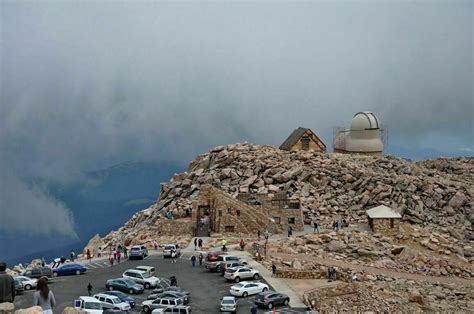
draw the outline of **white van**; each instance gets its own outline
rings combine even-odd
[[[92,314],[102,314],[103,310],[102,303],[96,299],[92,297],[86,296],[80,296],[79,299],[75,300],[74,303],[74,308],[81,311]]]

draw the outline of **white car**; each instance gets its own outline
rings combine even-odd
[[[131,309],[131,308],[130,304],[126,302],[122,302],[118,297],[111,295],[99,293],[99,294],[94,295],[94,298],[98,300],[102,303],[103,308],[112,309],[118,309],[123,311],[127,311]]]
[[[135,282],[143,285],[146,289],[153,288],[157,287],[160,282],[160,279],[156,277],[152,276],[146,271],[139,270],[135,269],[128,269],[123,273],[122,277],[128,279],[135,281]]]
[[[260,282],[246,282],[244,281],[231,286],[230,290],[230,294],[234,296],[241,296],[245,297],[249,295],[258,294],[258,293],[267,291],[269,289],[268,285],[265,284]]]
[[[21,282],[24,289],[25,290],[30,290],[37,287],[37,279],[33,279],[26,276],[17,276],[14,278],[18,280]]]
[[[239,282],[243,279],[253,279],[257,280],[260,276],[258,271],[252,268],[239,266],[240,267],[235,267],[229,268],[225,271],[224,278],[228,280],[236,282]]]
[[[224,296],[221,300],[220,307],[220,311],[223,312],[229,312],[236,313],[237,311],[237,302],[234,296]]]
[[[102,314],[103,310],[102,303],[96,299],[92,297],[86,296],[80,296],[79,299],[75,300],[74,303],[74,308],[83,312],[85,312],[89,314]]]

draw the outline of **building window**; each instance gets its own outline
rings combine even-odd
[[[219,210],[218,212],[218,216],[221,217],[222,217],[222,210]]]
[[[390,228],[392,228],[393,230],[394,226],[394,220],[392,217],[390,220]]]
[[[275,224],[280,224],[281,222],[281,218],[279,217],[273,217]]]
[[[307,136],[303,136],[301,140],[302,146],[302,150],[309,150],[310,138]]]
[[[288,224],[295,224],[295,217],[289,217],[288,220]]]
[[[237,216],[240,217],[240,209],[237,209],[236,212]]]
[[[228,232],[234,232],[234,225],[226,225],[225,227],[225,231]]]

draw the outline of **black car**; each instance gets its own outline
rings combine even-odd
[[[22,272],[21,274],[22,276],[26,276],[30,278],[35,278],[37,279],[43,277],[50,278],[53,276],[52,271],[52,269],[48,267],[37,267],[39,268],[28,269]]]
[[[135,300],[131,297],[120,291],[117,291],[114,290],[110,291],[101,292],[104,294],[115,296],[119,298],[122,302],[126,302],[129,303],[129,304],[132,309],[135,305]]]
[[[139,294],[144,292],[144,286],[133,281],[129,279],[117,278],[118,279],[113,279],[107,280],[107,281],[105,286],[108,291],[116,290],[132,294]]]
[[[290,299],[288,295],[281,293],[280,293],[273,291],[265,291],[267,292],[262,292],[255,296],[255,303],[257,306],[266,307],[270,309],[277,305],[283,305],[287,306],[289,303]]]

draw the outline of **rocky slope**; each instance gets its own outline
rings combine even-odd
[[[176,175],[164,185],[158,202],[151,207],[136,214],[121,228],[105,239],[122,238],[131,232],[138,234],[147,230],[147,226],[154,224],[168,212],[172,213],[175,218],[184,217],[191,208],[191,202],[198,195],[201,184],[211,184],[233,195],[242,192],[273,193],[285,190],[293,199],[300,199],[307,221],[318,220],[320,224],[327,224],[340,217],[350,218],[351,223],[366,223],[365,210],[382,203],[397,209],[403,215],[403,221],[440,234],[447,234],[448,240],[454,239],[463,245],[474,239],[472,224],[474,220],[473,206],[474,184],[474,161],[466,159],[440,159],[427,161],[411,162],[391,156],[382,157],[283,151],[271,146],[263,146],[244,143],[217,147],[208,152],[197,157],[189,166],[188,171]]]

